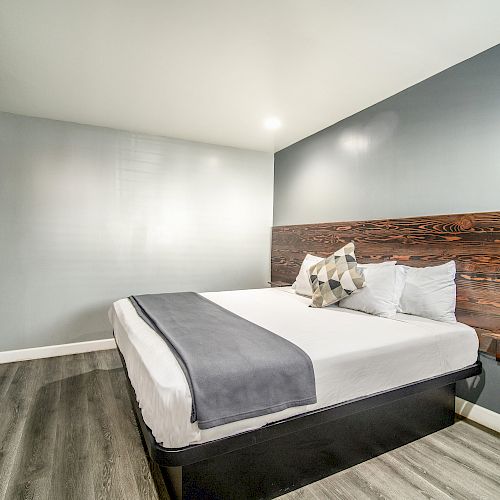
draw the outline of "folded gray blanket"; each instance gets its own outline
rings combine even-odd
[[[276,412],[291,407],[316,403],[314,370],[309,356],[296,345],[277,335],[229,311],[209,300],[193,292],[183,292],[132,296],[130,299],[140,317],[150,325],[167,343],[176,357],[185,374],[191,391],[193,404],[191,422],[197,421],[200,430],[235,421]]]

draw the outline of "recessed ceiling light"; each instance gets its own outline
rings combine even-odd
[[[270,116],[264,120],[264,126],[266,129],[273,130],[277,129],[281,127],[281,120],[278,118],[274,116]]]

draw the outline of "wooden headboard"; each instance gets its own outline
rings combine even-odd
[[[360,262],[380,262],[386,260],[394,260],[416,267],[441,264],[455,259],[457,267],[457,319],[475,328],[480,339],[481,350],[499,355],[500,351],[500,212],[478,213],[350,222],[326,223],[272,227],[272,280],[293,283],[306,252],[325,257],[352,240],[356,246],[356,256]]]

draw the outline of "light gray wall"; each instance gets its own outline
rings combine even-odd
[[[342,121],[277,153],[275,159],[274,224],[279,225],[455,213],[500,210],[500,45],[489,50]],[[483,376],[458,384],[458,395],[500,413],[500,364],[491,358],[481,355],[484,365]]]
[[[279,225],[439,214],[500,209],[500,45],[489,50],[342,121],[277,153],[275,157],[275,181],[274,224]]]
[[[184,290],[202,291],[264,286],[269,277],[270,255],[270,228],[272,224],[273,156],[269,154],[135,134],[107,129],[0,113],[0,351],[105,338],[112,336],[106,313],[112,301],[130,294]]]

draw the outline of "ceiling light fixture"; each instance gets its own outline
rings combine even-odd
[[[281,120],[278,118],[274,116],[270,116],[264,120],[264,127],[269,130],[275,130],[281,127]]]

